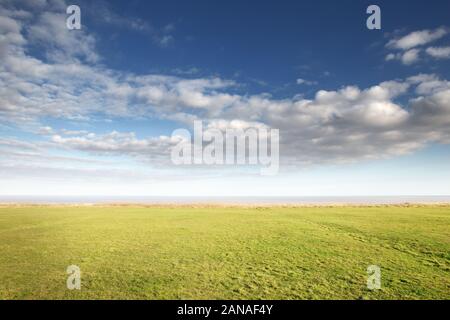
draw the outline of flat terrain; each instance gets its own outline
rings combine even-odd
[[[94,206],[64,207],[27,206],[0,207],[0,299],[271,299],[450,299],[450,206],[415,206],[270,208],[232,207],[136,207],[124,206],[98,207]],[[66,269],[70,264],[81,267],[82,289],[70,291],[66,287]],[[381,266],[381,290],[371,291],[366,288],[367,275],[366,270],[369,265]]]

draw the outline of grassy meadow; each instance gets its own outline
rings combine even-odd
[[[220,207],[68,206],[2,206],[0,210],[0,299],[446,299],[450,298],[450,206],[302,207]],[[68,290],[66,286],[66,269],[70,264],[81,267],[81,290]],[[366,286],[367,276],[366,270],[369,265],[381,266],[381,290],[369,291]]]

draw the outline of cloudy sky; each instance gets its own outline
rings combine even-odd
[[[116,195],[193,196],[258,195],[262,196],[361,195],[450,195],[450,1],[378,1],[381,11],[381,30],[368,30],[366,25],[368,1],[257,1],[170,1],[74,1],[81,9],[81,30],[67,30],[67,4],[62,0],[1,0],[0,5],[0,195]],[[170,160],[170,150],[179,141],[171,135],[176,128],[192,129],[193,120],[202,120],[206,126],[220,128],[246,128],[263,126],[280,130],[280,172],[274,176],[262,176],[251,166],[174,166]]]

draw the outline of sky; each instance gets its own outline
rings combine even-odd
[[[257,1],[125,1],[1,0],[0,5],[0,195],[219,196],[307,196],[450,195],[450,1]],[[171,160],[171,150],[185,138],[172,134],[179,128],[192,132],[194,121],[202,121],[204,127],[218,130],[260,128],[279,130],[279,169],[276,175],[264,176],[254,165],[175,165]],[[381,12],[381,29],[369,30],[366,25],[367,6],[377,4]],[[72,4],[78,5],[81,13],[81,30],[68,30],[66,8]]]

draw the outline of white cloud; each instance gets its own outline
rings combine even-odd
[[[67,63],[74,59],[83,59],[87,62],[96,62],[100,59],[95,50],[95,40],[93,36],[85,33],[84,29],[74,31],[68,29],[65,25],[67,16],[63,13],[43,12],[35,23],[28,27],[28,38],[31,43],[37,47],[45,50],[47,58],[53,61],[57,61],[63,63]]]
[[[7,16],[0,16],[0,59],[4,59],[8,53],[10,46],[16,46],[24,44],[25,40],[20,32],[21,30],[21,25],[13,19]]]
[[[317,81],[313,81],[307,80],[300,78],[299,77],[296,81],[297,84],[302,85],[316,85],[317,83]]]
[[[387,47],[396,49],[407,50],[419,46],[429,43],[438,39],[442,37],[448,33],[448,29],[442,27],[434,30],[424,30],[412,32],[407,35],[400,38],[393,39],[388,42]]]
[[[415,48],[432,42],[439,39],[448,34],[448,28],[443,27],[433,30],[424,30],[412,32],[405,36],[390,40],[386,45],[387,48],[401,50],[401,52],[391,53],[387,54],[385,58],[386,61],[391,61],[396,60],[400,61],[405,65],[410,65],[416,63],[420,60],[420,53],[423,49]],[[425,49],[425,52],[430,56],[437,59],[450,58],[450,47],[430,47]]]
[[[401,58],[401,62],[406,65],[409,65],[414,63],[418,61],[419,60],[419,56],[420,50],[418,49],[411,49],[402,54]]]
[[[53,134],[54,131],[53,130],[50,126],[44,126],[46,127],[41,127],[38,132],[39,134],[44,135],[48,135]]]
[[[431,56],[438,59],[446,59],[450,58],[450,46],[446,47],[430,47],[426,49],[426,53]]]
[[[394,60],[397,59],[397,55],[392,53],[388,53],[390,54],[386,55],[385,60],[388,61]]]
[[[362,90],[357,87],[349,86],[336,91],[319,90],[313,100],[274,100],[264,95],[247,97],[239,96],[233,104],[226,108],[219,109],[218,117],[205,117],[206,127],[223,130],[227,128],[269,127],[281,129],[281,152],[284,163],[301,164],[356,161],[362,159],[372,159],[409,153],[423,147],[430,141],[446,143],[449,136],[448,121],[450,110],[447,106],[450,89],[449,82],[440,79],[434,75],[419,75],[402,81],[390,81]],[[177,141],[165,136],[152,138],[138,139],[134,133],[111,132],[103,135],[84,133],[69,137],[54,135],[50,141],[60,147],[85,151],[94,154],[105,154],[128,155],[141,160],[156,159],[161,163],[168,160],[168,152]],[[411,101],[410,111],[397,104],[392,100],[408,91],[413,87],[420,96]],[[188,110],[181,110],[182,114],[189,116]]]
[[[405,154],[426,146],[430,142],[445,143],[449,142],[450,83],[433,75],[421,75],[404,80],[388,81],[366,88],[346,86],[337,90],[318,90],[312,99],[297,96],[278,100],[267,94],[234,94],[237,83],[217,77],[192,79],[157,74],[141,75],[117,71],[95,63],[96,51],[92,35],[79,32],[77,37],[87,40],[87,46],[73,49],[73,40],[55,32],[60,16],[36,12],[36,19],[45,23],[32,27],[24,20],[11,18],[13,10],[9,9],[9,16],[2,16],[2,40],[0,47],[3,57],[0,61],[0,121],[9,123],[42,127],[40,120],[46,118],[87,121],[99,115],[103,117],[167,119],[189,123],[195,119],[204,119],[209,127],[244,126],[265,126],[280,129],[282,160],[295,165],[328,162],[346,162]],[[95,134],[80,130],[63,130],[52,135],[45,146],[67,150],[79,150],[95,155],[127,155],[142,161],[155,160],[154,165],[168,162],[169,148],[176,142],[170,137],[137,138],[134,133],[112,132],[105,134]],[[428,40],[443,32],[433,31],[401,41],[396,45],[405,50],[398,59],[407,65],[416,62],[419,57],[419,49],[411,49],[414,43],[422,43],[425,36]],[[49,60],[44,61],[29,55],[27,50],[33,43],[31,36],[44,42]],[[405,106],[398,103],[396,98],[413,90],[418,96]],[[51,128],[46,128],[42,134],[52,134]],[[298,79],[299,84],[308,84],[306,79]],[[50,40],[46,33],[56,35]],[[386,59],[397,58],[396,54]],[[67,57],[63,62],[59,57]]]
[[[420,59],[420,49],[411,49],[401,53],[390,53],[385,57],[385,61],[391,61],[396,60],[401,61],[402,64],[406,65],[410,65],[419,61]]]
[[[51,141],[61,147],[66,148],[87,151],[94,153],[103,153],[123,155],[143,156],[146,158],[156,158],[163,155],[168,155],[172,146],[179,142],[179,139],[166,136],[162,136],[143,139],[138,139],[134,132],[128,132],[126,133],[114,131],[107,134],[100,135],[93,133],[88,133],[77,136],[65,137],[58,135],[54,135],[51,137]]]
[[[407,81],[413,84],[417,84],[415,91],[418,95],[424,96],[428,96],[438,92],[444,92],[450,88],[450,82],[446,80],[442,80],[434,74],[418,74],[420,75],[413,76],[408,78]]]

